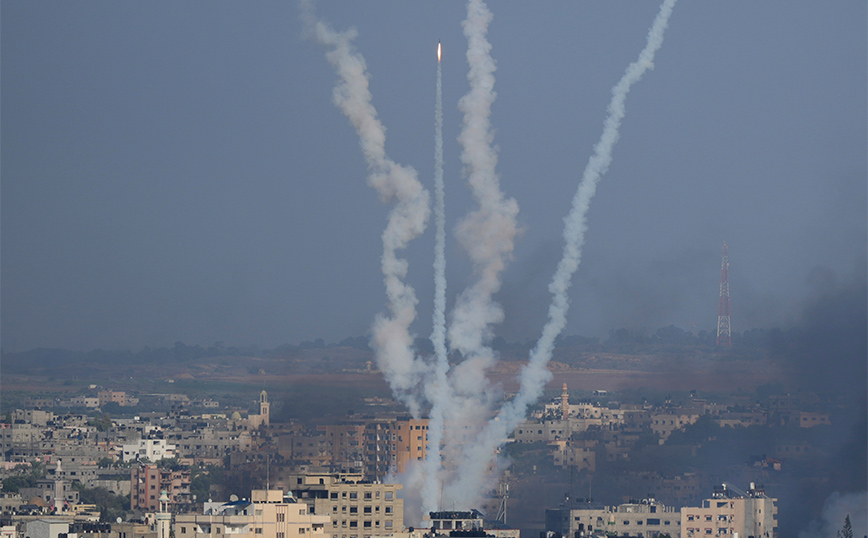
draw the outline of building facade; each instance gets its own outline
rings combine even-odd
[[[752,484],[746,492],[736,492],[730,487],[724,485],[713,493],[712,498],[704,500],[699,508],[684,507],[681,511],[681,538],[696,538],[709,536],[733,538],[774,538],[777,534],[777,511],[776,500],[765,495],[764,490]]]
[[[681,535],[681,516],[680,509],[666,506],[652,498],[636,502],[627,503],[616,506],[606,506],[590,504],[585,507],[562,508],[546,510],[546,530],[560,534],[565,537],[576,538],[613,534],[615,535],[647,538],[669,533],[672,537]]]
[[[309,473],[288,475],[289,487],[294,497],[309,507],[311,513],[329,517],[331,522],[326,525],[325,531],[331,538],[369,538],[399,531],[403,529],[403,500],[398,498],[398,493],[403,487],[399,484],[388,484],[363,480],[362,474],[348,473],[325,474]]]
[[[176,511],[181,507],[189,505],[192,501],[190,489],[191,479],[189,470],[172,471],[167,469],[161,469],[155,465],[142,465],[131,468],[130,493],[130,501],[131,509],[139,509],[149,512],[156,512],[160,510],[160,493],[165,490],[168,496],[168,508],[172,511]]]
[[[252,490],[251,498],[227,503],[205,503],[203,514],[190,514],[176,515],[172,527],[175,538],[224,538],[228,535],[232,538],[327,538],[323,530],[329,521],[328,517],[311,514],[306,504],[298,502],[290,495],[285,495],[281,490]]]

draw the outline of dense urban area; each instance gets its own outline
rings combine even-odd
[[[617,330],[605,341],[575,337],[562,340],[549,370],[554,374],[545,397],[492,458],[502,470],[498,484],[478,506],[444,506],[441,512],[420,513],[417,494],[402,483],[409,470],[427,457],[428,418],[413,418],[391,398],[363,337],[329,345],[319,341],[267,350],[183,345],[131,352],[41,350],[4,355],[2,413],[2,535],[35,538],[56,534],[170,538],[239,535],[261,538],[415,536],[451,533],[456,536],[681,536],[795,536],[806,529],[831,494],[865,487],[865,392],[835,389],[834,376],[815,375],[807,386],[790,344],[812,345],[795,333],[752,331],[734,336],[732,348],[720,349],[706,332],[697,336],[671,327],[649,334]],[[493,372],[508,399],[528,344],[496,341],[501,360]]]

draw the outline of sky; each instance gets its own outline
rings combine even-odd
[[[369,333],[386,300],[379,260],[388,209],[366,183],[367,170],[354,130],[331,100],[337,78],[321,47],[305,38],[297,6],[290,2],[37,2],[6,0],[0,9],[0,341],[4,353],[43,347],[131,349],[175,343],[269,347],[319,338],[332,342]],[[722,242],[729,244],[732,330],[793,325],[801,309],[826,290],[864,279],[868,241],[868,82],[868,6],[865,2],[755,1],[677,3],[653,70],[631,89],[612,163],[591,203],[583,259],[570,291],[572,304],[565,333],[604,337],[618,327],[652,331],[671,324],[692,331],[716,330]],[[494,17],[487,34],[497,66],[492,117],[501,189],[518,202],[521,232],[498,299],[506,314],[496,333],[511,341],[538,337],[550,298],[546,288],[561,254],[563,219],[603,125],[612,87],[641,50],[658,7],[657,2],[503,1],[490,4]],[[339,30],[356,27],[355,46],[367,61],[374,106],[387,130],[386,149],[396,162],[414,167],[428,190],[432,189],[436,44],[443,41],[444,144],[447,227],[473,208],[459,159],[460,99],[468,90],[463,3],[319,2],[316,15]],[[409,281],[417,289],[419,315],[412,329],[423,338],[431,332],[434,233],[432,224],[408,249]],[[469,261],[450,232],[446,248],[449,305],[471,279]]]

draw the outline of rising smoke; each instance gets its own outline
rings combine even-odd
[[[381,264],[387,294],[389,314],[379,314],[374,322],[372,343],[378,367],[384,374],[397,397],[405,404],[414,416],[420,416],[421,406],[418,389],[426,368],[423,362],[415,357],[410,327],[416,316],[417,299],[413,288],[404,281],[408,267],[407,260],[400,257],[399,252],[424,231],[429,215],[429,195],[420,182],[414,169],[397,164],[388,157],[385,150],[385,129],[377,116],[369,89],[365,59],[352,48],[352,41],[356,36],[356,31],[337,32],[315,18],[310,3],[302,1],[302,17],[309,35],[327,49],[326,57],[341,79],[333,91],[334,103],[352,123],[359,137],[362,151],[368,167],[368,184],[375,188],[383,202],[395,200],[382,236],[383,252]]]
[[[654,55],[662,44],[664,34],[676,0],[665,0],[649,32],[646,46],[641,52],[637,61],[629,65],[621,80],[614,86],[602,135],[586,167],[573,202],[571,210],[565,221],[563,256],[549,287],[552,297],[547,322],[537,343],[531,352],[529,362],[521,372],[519,393],[501,408],[496,417],[489,422],[473,443],[468,445],[461,463],[457,481],[449,490],[452,496],[479,495],[494,451],[526,416],[527,408],[541,396],[545,383],[552,377],[546,366],[551,357],[555,341],[565,326],[569,302],[568,292],[572,278],[581,260],[581,252],[587,227],[586,214],[600,178],[607,170],[612,158],[612,150],[619,136],[618,131],[625,112],[625,99],[632,85],[639,81],[645,72],[653,67]],[[459,498],[464,502],[475,502],[477,497]]]
[[[435,158],[434,175],[435,197],[434,212],[435,220],[434,285],[434,300],[433,327],[431,338],[434,349],[434,361],[431,371],[431,378],[426,385],[425,394],[429,402],[433,404],[429,413],[428,447],[440,447],[443,439],[444,423],[443,402],[447,402],[451,395],[448,378],[449,365],[446,341],[446,307],[445,244],[446,240],[445,223],[445,190],[443,178],[443,148],[442,71],[440,57],[440,47],[438,43],[438,54],[435,107]],[[439,476],[441,464],[440,450],[428,450],[425,463],[424,476],[420,478],[421,504],[425,507],[435,507],[439,505]]]
[[[383,199],[398,198],[383,236],[383,268],[391,316],[379,316],[374,325],[374,345],[379,365],[396,394],[417,417],[425,403],[420,400],[419,387],[424,385],[424,396],[430,406],[429,447],[421,491],[423,511],[437,510],[443,503],[463,507],[474,506],[498,476],[491,472],[496,449],[525,417],[528,408],[541,396],[545,383],[551,378],[546,366],[551,357],[555,340],[566,324],[571,280],[579,264],[587,226],[586,213],[600,178],[607,171],[623,117],[627,92],[652,67],[676,0],[665,0],[650,30],[645,48],[613,89],[603,133],[584,172],[565,223],[563,256],[549,287],[552,297],[547,323],[520,376],[520,391],[492,418],[491,404],[498,396],[486,379],[486,371],[496,360],[490,345],[493,324],[503,321],[503,312],[492,296],[500,289],[502,271],[511,256],[517,232],[518,204],[502,194],[495,169],[497,160],[489,118],[494,98],[494,63],[486,33],[493,16],[482,0],[469,0],[463,28],[467,39],[470,91],[458,104],[465,118],[459,141],[462,147],[461,158],[477,208],[460,221],[455,235],[473,263],[474,281],[458,296],[448,331],[449,346],[464,359],[450,372],[445,341],[445,240],[442,192],[442,113],[440,66],[438,70],[435,116],[435,218],[438,228],[435,240],[435,308],[432,341],[436,349],[433,364],[414,356],[409,327],[415,317],[416,294],[403,280],[408,263],[396,254],[423,231],[428,214],[428,197],[412,170],[389,161],[384,150],[385,132],[372,105],[363,58],[349,47],[355,32],[337,33],[314,19],[309,8],[304,12],[315,39],[328,48],[327,57],[342,79],[335,90],[335,102],[357,129],[369,170],[369,183],[377,189]]]

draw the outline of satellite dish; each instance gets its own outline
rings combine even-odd
[[[231,502],[236,502],[239,500],[237,496],[238,495],[231,495],[229,501]]]
[[[122,518],[117,516],[116,521],[118,524],[122,523]]]

